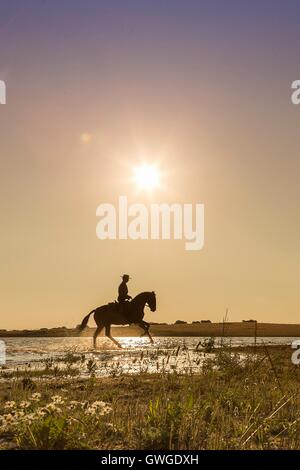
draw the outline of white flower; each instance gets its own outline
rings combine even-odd
[[[12,409],[16,407],[16,402],[14,401],[9,401],[5,403],[4,406],[5,409]]]
[[[36,402],[40,401],[41,397],[41,393],[36,393],[32,394],[32,395],[30,399],[32,401],[36,401]]]
[[[106,406],[106,403],[103,401],[96,401],[92,403],[92,406],[97,407],[101,407]]]
[[[118,429],[113,425],[115,424],[108,422],[110,423],[106,423],[106,426],[114,432],[117,432]]]
[[[86,414],[91,415],[97,414],[100,415],[104,415],[110,413],[112,410],[111,406],[108,404],[102,401],[95,401],[87,408],[86,413]]]
[[[64,404],[64,402],[65,402],[61,396],[57,395],[53,396],[51,399],[52,403],[57,404]]]
[[[7,414],[3,416],[3,417],[6,422],[6,424],[13,424],[15,421],[15,417],[11,414]]]
[[[29,425],[36,419],[36,415],[33,413],[31,413],[29,414],[24,417],[24,421]]]
[[[57,413],[61,412],[61,409],[58,407],[56,403],[50,403],[46,405],[45,410],[47,410],[49,412],[59,412]]]
[[[19,408],[25,409],[29,408],[31,404],[29,401],[22,401],[23,402],[20,402],[19,406],[21,407]]]
[[[71,424],[78,421],[74,418],[72,417],[68,417],[70,418],[67,418],[67,423],[69,424]]]
[[[70,402],[68,408],[67,406],[68,410],[72,410],[79,406],[80,404],[80,402],[73,400],[71,401]]]

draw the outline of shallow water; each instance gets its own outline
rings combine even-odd
[[[23,338],[5,338],[6,356],[5,370],[10,369],[30,367],[31,370],[54,366],[79,368],[80,375],[87,375],[90,371],[87,364],[92,364],[96,376],[118,375],[125,373],[137,373],[146,372],[150,373],[176,370],[182,372],[196,371],[200,368],[204,358],[209,356],[196,348],[208,338],[185,337],[155,337],[152,345],[147,338],[129,337],[118,338],[124,349],[118,349],[107,339],[102,337],[98,338],[98,347],[95,351],[92,346],[92,338],[88,337],[43,338]],[[223,338],[223,344],[235,346],[253,345],[253,337]],[[257,338],[257,345],[263,342],[268,345],[290,345],[294,338]],[[221,346],[221,338],[215,338],[215,347]]]

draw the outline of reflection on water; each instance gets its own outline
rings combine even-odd
[[[206,338],[186,337],[156,337],[152,345],[147,338],[129,337],[118,338],[124,349],[117,349],[107,338],[99,338],[97,351],[92,348],[92,338],[88,337],[64,338],[30,338],[5,338],[6,348],[6,367],[10,369],[20,367],[42,368],[50,361],[63,365],[68,361],[78,367],[81,375],[89,374],[89,365],[93,364],[93,369],[96,375],[104,376],[109,375],[118,375],[122,373],[133,373],[165,371],[179,370],[183,372],[197,371],[200,367],[203,359],[208,355],[198,349],[199,342],[204,342]],[[223,344],[239,346],[253,345],[253,338],[238,337],[223,339]],[[294,338],[263,338],[264,343],[269,345],[282,344],[291,344]],[[221,339],[216,337],[215,346],[219,347]],[[257,344],[261,343],[263,339],[257,338]]]

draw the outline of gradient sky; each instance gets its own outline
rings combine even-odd
[[[32,328],[75,325],[94,307],[115,299],[121,273],[128,272],[132,277],[129,287],[131,294],[154,289],[157,294],[158,310],[154,313],[147,312],[146,319],[154,321],[194,320],[204,318],[220,321],[228,307],[230,321],[252,318],[267,322],[300,323],[300,317],[300,229],[299,156],[300,108],[291,104],[291,82],[300,78],[300,2],[296,0],[227,0],[106,0],[0,0],[0,78],[7,84],[7,104],[0,106],[0,147],[1,221],[0,244],[0,328]],[[130,181],[132,168],[142,160],[159,163],[165,186],[151,195],[156,202],[202,202],[206,207],[205,248],[198,252],[186,252],[182,241],[101,241],[96,238],[96,208],[102,202],[115,202],[123,193],[136,202],[150,201],[144,194],[136,195],[136,190]],[[85,133],[91,136],[87,143],[80,138]]]

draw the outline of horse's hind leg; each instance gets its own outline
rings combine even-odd
[[[96,330],[93,337],[93,343],[95,349],[96,347],[96,343],[97,337],[100,333],[103,328],[103,325],[99,326],[97,326]]]
[[[105,328],[105,333],[108,338],[112,341],[120,348],[122,348],[121,344],[112,337],[111,334],[110,329],[111,331],[111,325],[106,325]]]

